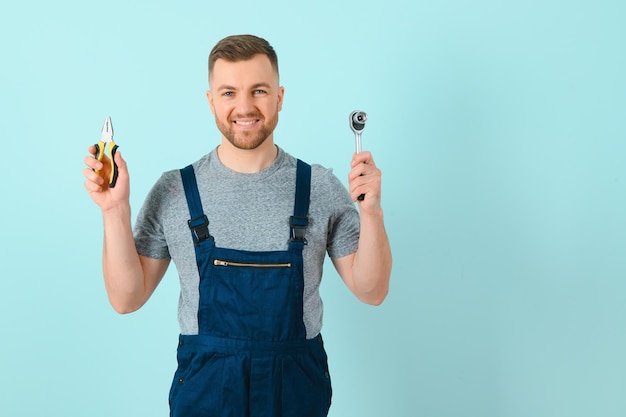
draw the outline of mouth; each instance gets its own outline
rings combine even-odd
[[[233,120],[233,124],[243,128],[251,127],[257,124],[260,120],[261,119],[244,118],[246,119],[239,119]]]

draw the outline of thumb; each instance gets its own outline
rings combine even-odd
[[[128,188],[129,176],[127,164],[122,155],[121,152],[117,151],[114,156],[114,161],[117,168],[117,179],[116,184],[124,184],[126,189]]]
[[[121,151],[118,150],[115,155],[114,158],[115,163],[118,165],[118,169],[120,170],[122,169],[126,171],[127,171],[127,167],[126,162],[123,157]]]

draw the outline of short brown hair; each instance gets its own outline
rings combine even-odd
[[[214,46],[209,55],[208,66],[209,80],[215,64],[218,59],[223,59],[230,62],[235,62],[247,60],[258,54],[266,55],[269,59],[272,66],[278,75],[278,61],[276,53],[272,47],[265,39],[252,35],[232,35],[221,40]]]

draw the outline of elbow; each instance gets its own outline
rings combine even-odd
[[[113,306],[114,311],[121,315],[124,315],[132,313],[136,311],[137,311],[137,309],[121,307]]]
[[[381,296],[364,299],[362,301],[367,304],[375,307],[379,306],[383,303],[386,298],[387,293]]]
[[[353,269],[353,273],[351,281],[353,291],[359,300],[364,303],[373,306],[380,306],[384,301],[389,293],[389,289],[391,273],[391,262],[390,257],[381,263],[380,266],[359,271]]]
[[[123,289],[117,289],[107,288],[107,292],[108,300],[113,310],[119,314],[124,315],[132,313],[140,309],[146,302],[148,298],[145,294],[140,291],[130,291]]]
[[[361,294],[358,297],[360,301],[366,304],[373,306],[379,306],[383,303],[386,298],[388,294],[388,286],[384,286],[386,287],[378,291]]]
[[[113,308],[115,312],[121,315],[124,315],[132,313],[136,311],[138,309],[134,308],[125,306],[120,306],[112,305]]]
[[[109,301],[111,305],[115,312],[121,315],[124,315],[132,313],[138,310],[141,306],[142,305],[135,305],[130,303],[126,303],[110,299]]]
[[[368,302],[366,303],[372,306],[376,307],[380,306],[383,302],[385,300],[386,296],[382,296],[384,297],[375,298],[371,300]]]

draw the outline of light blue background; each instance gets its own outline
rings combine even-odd
[[[105,116],[111,114],[119,146],[130,166],[134,212],[162,171],[182,167],[215,147],[220,139],[205,99],[207,54],[218,39],[234,33],[254,33],[267,38],[277,50],[286,97],[275,140],[290,153],[333,168],[344,182],[354,143],[346,118],[351,110],[362,109],[370,115],[362,146],[372,151],[383,172],[383,204],[395,261],[390,296],[379,309],[359,304],[328,265],[322,289],[326,307],[325,335],[334,385],[332,416],[479,416],[483,417],[626,416],[626,407],[626,81],[626,8],[622,1],[354,1],[184,2],[152,1],[66,2],[23,1],[1,6],[0,127],[2,138],[0,305],[0,414],[4,416],[167,416],[167,392],[175,366],[177,277],[173,267],[148,304],[137,313],[120,317],[108,306],[100,270],[102,227],[99,211],[83,190],[82,169],[86,148],[97,140]]]

